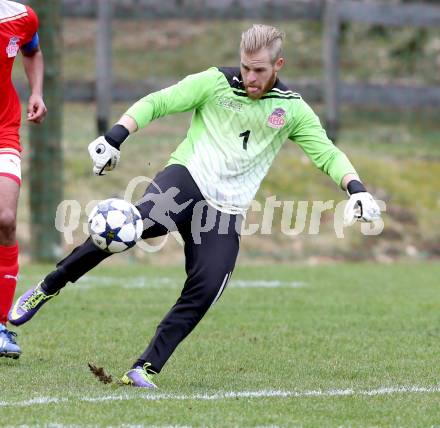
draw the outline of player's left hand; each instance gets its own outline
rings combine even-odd
[[[43,100],[41,96],[37,94],[32,94],[28,100],[27,111],[27,120],[31,122],[37,123],[41,123],[44,119],[47,113],[47,109]]]
[[[346,205],[344,212],[344,225],[351,225],[357,220],[364,222],[373,222],[379,219],[381,215],[380,209],[378,205],[372,196],[369,192],[359,192],[351,195]]]

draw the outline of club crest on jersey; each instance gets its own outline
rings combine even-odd
[[[17,56],[18,50],[19,52],[19,47],[18,43],[20,39],[16,36],[12,36],[14,37],[11,37],[8,44],[6,48],[6,52],[9,59],[10,58]]]
[[[280,108],[276,108],[271,114],[268,119],[267,125],[273,128],[278,129],[282,128],[285,124],[285,115],[286,113],[284,109]]]

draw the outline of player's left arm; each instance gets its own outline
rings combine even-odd
[[[369,222],[377,220],[380,216],[380,209],[372,196],[366,189],[364,185],[361,181],[355,169],[345,154],[330,141],[318,118],[308,104],[301,100],[298,107],[289,137],[292,140],[300,146],[315,165],[322,171],[328,175],[344,190],[346,190],[350,197],[344,213],[344,223],[350,224],[357,219],[363,221]]]
[[[29,82],[31,94],[28,101],[27,110],[27,120],[36,123],[41,123],[45,118],[47,111],[43,98],[43,86],[44,64],[43,56],[39,46],[39,40],[38,33],[35,33],[31,40],[20,48],[23,55],[23,63],[26,75]]]

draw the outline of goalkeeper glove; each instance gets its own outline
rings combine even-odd
[[[93,171],[95,175],[105,175],[107,171],[113,170],[118,164],[120,160],[120,146],[125,139],[129,136],[129,131],[124,126],[117,124],[108,132],[104,136],[100,136],[89,144],[88,150],[93,162]]]
[[[366,191],[364,185],[360,182],[356,180],[353,180],[348,183],[347,191],[350,196],[344,211],[344,225],[352,225],[356,219],[363,222],[373,222],[379,219],[381,215],[380,209],[376,202],[370,193]]]

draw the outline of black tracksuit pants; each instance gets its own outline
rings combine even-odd
[[[207,204],[198,187],[185,167],[180,165],[170,165],[156,175],[153,184],[149,185],[142,199],[137,205],[144,221],[143,239],[164,235],[176,228],[184,239],[185,266],[187,277],[180,297],[158,326],[155,335],[144,352],[135,363],[133,367],[149,362],[152,370],[158,373],[181,341],[192,331],[213,303],[219,298],[227,284],[234,268],[239,248],[239,233],[242,216],[226,214],[216,210]],[[94,245],[89,238],[84,243],[73,250],[71,254],[57,264],[57,269],[45,277],[43,287],[46,292],[52,294],[65,286],[67,282],[74,282],[112,254],[104,252]]]

